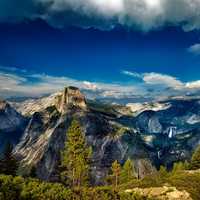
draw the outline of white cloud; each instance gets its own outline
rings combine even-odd
[[[91,26],[99,28],[111,28],[117,24],[119,24],[131,27],[137,27],[145,31],[149,31],[149,30],[167,25],[181,26],[184,30],[188,31],[200,28],[200,0],[21,0],[20,2],[11,0],[0,0],[0,21],[17,21],[22,20],[25,18],[40,18],[44,19],[51,24],[58,26],[75,25],[79,25],[85,27],[89,27]]]
[[[13,96],[21,96],[36,97],[55,92],[62,90],[66,86],[70,86],[70,85],[78,87],[86,92],[90,97],[94,97],[95,93],[99,95],[98,97],[114,97],[118,98],[128,94],[131,95],[136,93],[140,94],[144,92],[143,90],[133,86],[110,83],[96,82],[83,81],[74,79],[67,77],[61,77],[51,76],[44,74],[31,74],[27,72],[16,69],[14,71],[13,68],[0,68],[0,96],[5,98]]]
[[[126,75],[137,78],[142,78],[143,75],[139,73],[136,72],[132,72],[124,70],[123,69],[122,74]]]
[[[190,94],[199,94],[200,88],[200,80],[195,81],[191,82],[183,82],[172,76],[153,72],[149,73],[141,73],[125,71],[121,72],[124,74],[141,80],[140,82],[132,84],[126,85],[119,83],[111,83],[97,82],[83,81],[74,79],[67,77],[61,77],[51,76],[44,74],[30,74],[29,72],[16,69],[15,70],[6,68],[7,69],[0,68],[0,96],[4,98],[15,96],[17,97],[21,96],[36,97],[56,92],[62,90],[66,86],[70,86],[70,85],[78,87],[84,91],[87,97],[94,98],[114,98],[119,99],[134,98],[139,100],[139,98],[148,99],[160,98],[164,98],[168,96],[178,96]]]
[[[186,88],[193,89],[200,89],[200,80],[196,81],[186,83]]]
[[[167,87],[171,87],[175,89],[178,88],[183,87],[184,84],[179,80],[175,77],[168,75],[156,73],[152,72],[153,73],[144,73],[143,77],[143,81],[147,84],[158,85],[162,85]]]
[[[147,73],[142,73],[140,74],[136,72],[124,71],[121,72],[124,74],[130,76],[134,78],[140,78],[143,82],[143,88],[146,88],[146,90],[153,91],[152,93],[147,95],[151,95],[156,96],[160,95],[160,97],[165,96],[176,96],[183,95],[183,96],[191,93],[194,94],[196,94],[195,93],[199,95],[200,87],[200,80],[193,81],[189,82],[184,82],[180,80],[176,77],[164,74],[157,73],[153,72]],[[166,90],[167,88],[167,92]]]
[[[88,81],[83,81],[84,86],[85,84],[86,89],[93,90],[97,90],[98,88],[99,87],[95,84]]]
[[[140,78],[145,84],[156,85],[167,87],[178,88],[183,87],[184,84],[179,80],[175,77],[169,75],[152,72],[148,73],[140,73],[128,71],[122,71],[122,74],[130,76],[134,78]]]
[[[195,44],[191,46],[188,48],[188,50],[189,52],[195,54],[196,55],[200,55],[200,44]]]

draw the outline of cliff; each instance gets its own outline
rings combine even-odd
[[[60,151],[63,149],[66,138],[66,133],[72,119],[75,118],[79,121],[86,136],[88,145],[92,146],[93,152],[92,163],[92,171],[93,183],[98,184],[102,182],[108,171],[112,163],[116,159],[123,163],[129,157],[135,160],[138,175],[136,176],[143,177],[147,174],[152,173],[155,169],[152,165],[146,148],[139,135],[129,128],[124,128],[123,124],[117,122],[117,118],[114,116],[107,115],[98,111],[91,110],[86,103],[84,95],[76,88],[71,87],[65,88],[63,92],[58,94],[52,98],[52,96],[50,97],[51,101],[50,105],[40,109],[31,116],[29,123],[20,142],[15,149],[15,153],[19,159],[23,169],[30,170],[31,166],[36,166],[38,177],[45,180],[56,180],[56,169],[58,165],[60,157]]]

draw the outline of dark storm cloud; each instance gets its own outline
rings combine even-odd
[[[0,22],[11,21],[19,21],[25,18],[33,19],[36,18],[42,18],[52,25],[60,27],[71,25],[76,25],[84,27],[93,27],[106,29],[114,27],[117,24],[130,27],[136,27],[144,31],[148,31],[154,29],[167,25],[174,25],[181,26],[184,30],[188,31],[200,28],[200,0],[108,0],[47,0],[0,0]]]

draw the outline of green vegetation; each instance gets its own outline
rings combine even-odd
[[[196,169],[200,169],[200,147],[195,151],[190,163],[186,162],[179,162],[174,164],[172,171],[168,171],[164,166],[160,167],[159,171],[142,179],[137,179],[137,174],[135,170],[135,166],[134,161],[128,158],[122,166],[117,160],[113,162],[110,169],[110,173],[107,178],[107,185],[101,186],[94,186],[90,185],[90,171],[92,150],[87,144],[79,122],[77,120],[73,120],[70,127],[67,132],[65,145],[63,150],[61,153],[61,164],[59,168],[59,172],[61,179],[61,183],[54,183],[46,182],[36,179],[36,168],[32,167],[29,174],[29,177],[23,178],[25,177],[16,176],[17,166],[17,162],[12,153],[12,147],[9,143],[5,149],[3,158],[0,161],[0,171],[3,175],[0,175],[0,200],[150,200],[150,199],[134,192],[133,188],[146,188],[168,186],[174,186],[180,191],[184,190],[188,192],[194,200],[199,200],[200,196],[200,172]]]
[[[113,162],[111,168],[112,174],[111,175],[112,179],[112,183],[115,188],[117,188],[119,184],[120,179],[119,181],[119,179],[121,174],[121,166],[118,162],[117,160]]]
[[[194,200],[199,200],[200,196],[200,189],[199,185],[200,181],[200,174],[199,172],[189,173],[191,172],[186,170],[178,171],[178,172],[174,174],[175,173],[168,172],[162,168],[161,170],[154,174],[150,176],[145,177],[144,179],[138,180],[135,179],[131,181],[120,186],[119,190],[124,190],[132,188],[143,188],[156,187],[160,187],[165,185],[169,186],[173,186],[177,188],[177,189],[181,191],[184,190],[188,192]]]
[[[76,187],[85,186],[88,184],[89,178],[89,165],[91,154],[91,148],[87,147],[86,141],[81,129],[80,125],[77,120],[73,120],[71,125],[67,133],[67,142],[66,140],[65,145],[61,158],[61,177],[62,181],[71,187]]]
[[[85,186],[88,184],[89,178],[89,165],[91,154],[91,148],[88,148],[86,142],[85,137],[82,132],[80,125],[77,120],[73,120],[71,125],[67,133],[67,142],[66,140],[65,145],[61,158],[61,178],[63,182],[68,184],[69,186],[74,188],[75,187]]]
[[[199,146],[194,153],[192,157],[191,163],[190,167],[192,168],[190,169],[197,170],[195,169],[200,169],[200,146]]]
[[[121,176],[120,177],[121,183],[126,183],[131,181],[136,178],[136,174],[134,166],[134,162],[130,159],[128,158],[123,166],[121,173]]]
[[[177,172],[182,171],[186,169],[187,169],[187,167],[185,163],[181,162],[176,162],[178,163],[174,163],[173,167],[172,174],[176,174]]]
[[[25,179],[21,177],[16,177],[1,175],[0,178],[0,199],[3,200],[114,200],[112,199],[121,200],[150,200],[146,198],[133,193],[129,194],[124,192],[120,192],[112,189],[112,187],[96,187],[94,188],[84,187],[77,189],[71,190],[67,188],[63,185],[58,183],[48,183],[40,181],[36,179]]]

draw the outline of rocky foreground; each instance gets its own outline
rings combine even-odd
[[[143,188],[145,189],[139,188],[129,189],[124,192],[129,193],[135,193],[140,195],[146,197],[158,200],[192,200],[189,193],[185,191],[180,191],[178,190],[174,187],[166,186],[162,186],[164,187],[157,187]]]

